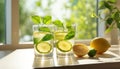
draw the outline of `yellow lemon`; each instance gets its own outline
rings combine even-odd
[[[90,43],[90,47],[91,47],[97,51],[97,54],[102,54],[108,50],[110,46],[109,42],[104,38],[96,37],[98,38],[94,38]]]
[[[89,51],[88,47],[84,44],[75,44],[73,47],[73,51],[76,56],[81,57],[87,54]]]

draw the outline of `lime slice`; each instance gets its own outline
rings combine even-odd
[[[63,40],[65,37],[67,33],[68,32],[55,32],[55,39],[58,40]]]
[[[60,41],[57,43],[57,47],[60,51],[65,52],[67,52],[71,50],[72,48],[72,44],[70,42],[63,40],[61,41]]]
[[[45,54],[46,53],[47,54],[48,52],[49,54],[52,48],[52,46],[47,42],[40,42],[40,43],[36,45],[36,50],[40,53],[44,53]]]

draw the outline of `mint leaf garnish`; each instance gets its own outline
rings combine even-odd
[[[41,27],[40,26],[39,31],[47,32],[50,32],[50,29],[47,27]]]
[[[37,44],[41,41],[40,38],[33,38],[34,44]]]
[[[58,27],[63,27],[63,23],[59,20],[55,20],[54,22],[53,20],[53,24],[57,26]]]
[[[41,41],[47,41],[53,39],[53,35],[51,34],[46,34],[42,39]]]
[[[43,17],[43,23],[46,24],[50,24],[52,20],[52,17],[50,16],[47,16]]]
[[[67,40],[72,39],[75,35],[75,31],[71,30],[73,31],[69,31],[67,35],[65,36],[65,40]]]
[[[40,24],[41,22],[41,17],[36,15],[35,15],[31,17],[33,22],[35,23],[33,24]]]
[[[69,31],[70,30],[72,29],[72,25],[69,21],[69,24],[67,21],[66,26],[66,27]]]

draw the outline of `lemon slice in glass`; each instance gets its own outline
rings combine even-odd
[[[68,32],[55,32],[55,39],[58,40],[63,40],[65,37],[67,33]]]
[[[58,41],[57,46],[58,49],[63,52],[67,52],[71,50],[72,48],[72,44],[69,42],[65,40],[61,40],[63,41]]]
[[[43,53],[46,54],[51,52],[52,46],[47,42],[40,42],[40,43],[36,45],[36,49],[39,53]]]

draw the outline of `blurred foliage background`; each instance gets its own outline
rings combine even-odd
[[[30,16],[33,15],[38,15],[43,16],[48,15],[52,16],[53,20],[55,19],[59,19],[64,23],[76,23],[77,27],[77,32],[76,39],[90,39],[96,37],[97,33],[97,26],[96,19],[91,17],[92,12],[96,12],[96,7],[97,3],[96,1],[98,0],[92,1],[94,0],[33,0],[35,1],[29,0],[33,2],[32,3],[28,0],[19,0],[20,7],[19,12],[20,10],[20,38],[21,38],[20,40],[21,42],[30,41],[32,40],[32,24],[33,24],[31,20],[30,21]],[[27,3],[29,2],[29,6]],[[56,5],[57,4],[59,5]]]
[[[5,0],[0,0],[0,43],[4,43],[5,41],[5,7],[4,9],[5,5]]]
[[[53,21],[55,19],[59,19],[64,23],[76,23],[77,28],[77,32],[76,39],[80,39],[81,40],[86,39],[90,39],[96,37],[97,33],[97,26],[96,19],[91,17],[91,13],[94,12],[96,12],[96,7],[97,3],[96,1],[98,0],[19,0],[19,18],[20,30],[19,28],[20,35],[19,33],[20,37],[20,42],[25,42],[32,41],[32,26],[33,24],[30,17],[32,16],[30,15],[38,15],[43,16],[48,15],[52,16]],[[0,42],[3,42],[5,38],[4,39],[5,34],[5,30],[4,27],[5,23],[5,19],[4,12],[5,14],[4,5],[5,7],[4,2],[6,0],[0,0],[0,9],[1,7],[0,13],[1,17],[0,15]]]

